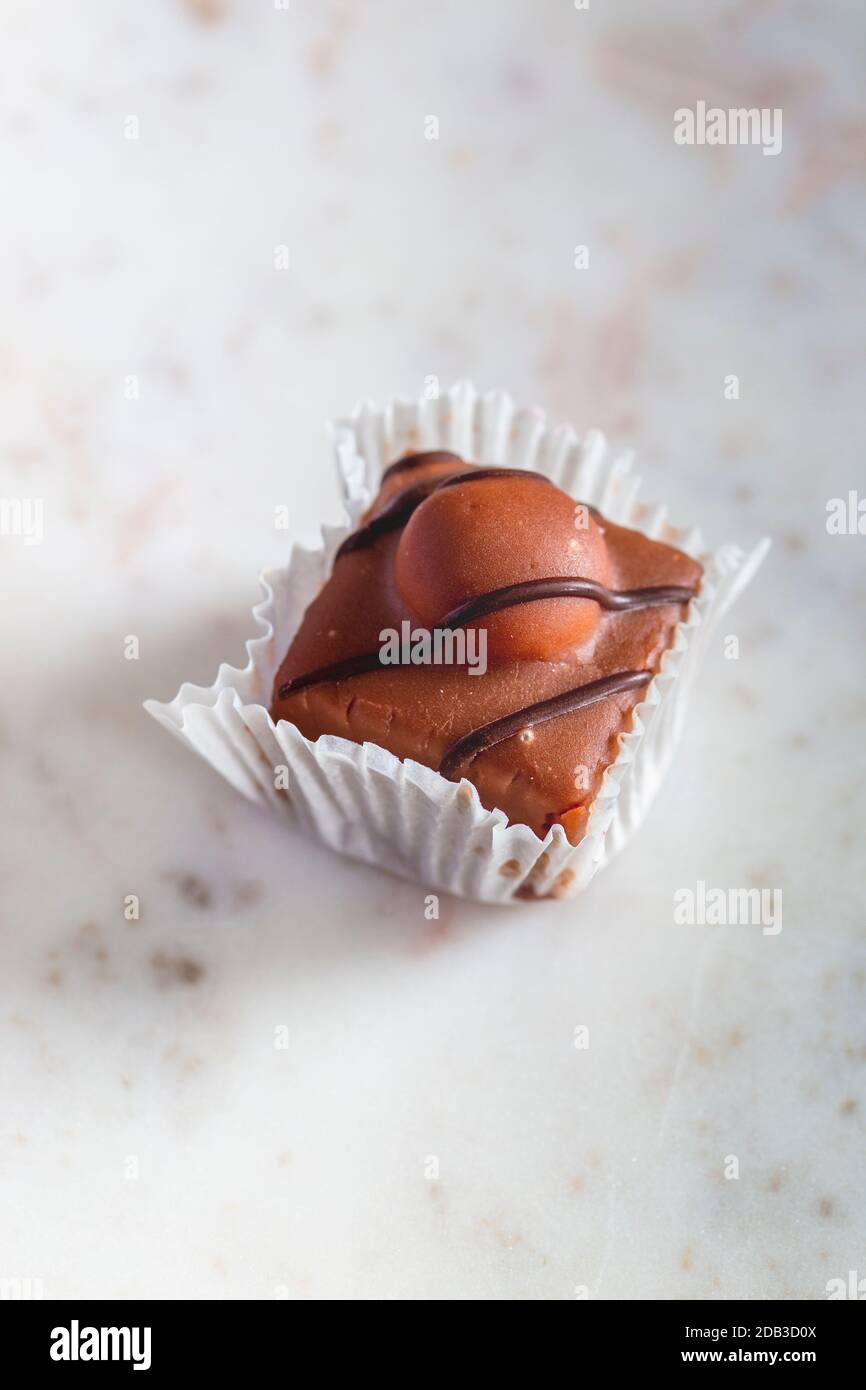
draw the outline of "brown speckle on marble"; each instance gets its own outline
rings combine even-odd
[[[693,1252],[691,1247],[687,1247],[682,1253],[680,1260],[680,1265],[683,1270],[688,1271],[692,1270],[693,1266]]]
[[[849,1097],[844,1100],[840,1106],[840,1115],[847,1117],[852,1115],[858,1110],[858,1100],[853,1097]]]
[[[756,867],[749,867],[746,871],[750,886],[762,889],[768,889],[778,883],[778,873],[770,866],[760,865]]]
[[[180,1074],[189,1075],[200,1073],[204,1066],[204,1061],[200,1056],[185,1049],[182,1044],[176,1043],[165,1049],[163,1053],[163,1060],[173,1065]]]
[[[430,1199],[441,1213],[445,1205],[445,1191],[441,1181],[437,1180],[428,1183],[428,1190]]]
[[[170,477],[163,477],[156,480],[138,501],[128,508],[119,519],[113,559],[116,568],[124,570],[150,540],[164,518],[167,501],[176,488],[176,481]]]
[[[74,955],[84,958],[95,965],[94,978],[101,982],[111,981],[114,977],[108,968],[109,952],[104,943],[102,929],[95,921],[89,920],[82,924],[74,936],[71,945],[71,949]],[[56,951],[49,957],[54,961],[58,960]],[[49,975],[57,969],[54,964]]]
[[[782,533],[781,539],[784,547],[788,552],[793,554],[800,553],[806,549],[807,542],[805,534],[796,530],[789,530]]]
[[[771,293],[779,299],[785,301],[796,298],[802,289],[802,282],[795,272],[781,268],[771,272],[767,277],[766,284]]]
[[[328,29],[314,40],[308,49],[307,60],[308,67],[313,76],[320,80],[331,76],[341,56],[346,36],[352,24],[352,18],[346,10],[335,14]]]
[[[202,978],[205,972],[203,965],[192,959],[183,955],[173,955],[160,951],[152,955],[151,962],[159,988],[166,988],[174,984],[195,985]]]
[[[448,152],[447,159],[450,166],[455,169],[461,170],[469,167],[474,164],[477,158],[476,151],[468,146],[458,146]]]
[[[755,692],[749,687],[741,683],[737,683],[732,690],[732,694],[741,706],[748,709],[753,709],[757,707],[758,703],[758,698]]]
[[[479,1223],[480,1228],[489,1232],[494,1236],[500,1246],[510,1250],[525,1244],[524,1237],[517,1233],[506,1230],[500,1221],[489,1218],[482,1218]]]
[[[538,71],[529,66],[514,61],[506,67],[503,74],[503,84],[507,93],[511,96],[518,99],[526,99],[537,98],[545,92],[546,84],[542,81]]]
[[[182,0],[182,6],[188,14],[201,23],[207,25],[213,25],[220,22],[224,17],[224,6],[222,0]]]
[[[232,899],[235,907],[244,907],[253,905],[261,899],[264,893],[263,885],[255,881],[247,880],[236,884],[232,891]]]
[[[166,876],[175,886],[181,899],[191,906],[204,910],[208,909],[212,906],[213,900],[212,892],[208,884],[194,872],[168,873]]]
[[[820,1199],[818,1207],[819,1214],[821,1218],[827,1220],[831,1219],[836,1215],[836,1211],[834,1202],[830,1197],[825,1197]]]

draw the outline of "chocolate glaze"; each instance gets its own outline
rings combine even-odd
[[[335,562],[344,555],[371,545],[381,536],[404,526],[418,506],[433,492],[438,484],[438,479],[408,487],[398,493],[384,510],[344,540],[336,553]]]
[[[455,465],[463,467],[465,460],[460,456],[447,450],[434,450],[408,455],[398,460],[385,469],[380,482],[380,486],[387,479],[406,470],[410,470],[436,462],[453,461]]]
[[[632,689],[650,682],[653,674],[649,671],[627,671],[614,674],[572,689],[481,726],[458,739],[448,748],[439,765],[438,772],[451,780],[463,763],[489,748],[533,726],[586,707],[611,695]]]
[[[374,651],[368,651],[315,669],[295,677],[280,687],[277,693],[277,698],[282,699],[312,685],[337,681],[363,674],[381,667],[380,652],[378,648]]]
[[[613,590],[594,581],[573,577],[552,577],[508,585],[471,599],[446,614],[440,626],[453,628],[510,607],[544,599],[567,597],[593,600],[603,608],[614,611],[687,603],[696,595],[697,587],[661,585],[629,590]],[[480,726],[455,741],[445,752],[438,769],[441,775],[452,779],[465,761],[531,727],[586,707],[610,696],[648,684],[653,674],[645,669],[619,672],[571,689]],[[335,558],[373,544],[379,537],[402,527],[426,498],[439,489],[487,479],[520,476],[551,483],[544,475],[530,470],[474,467],[466,471],[403,488],[381,512],[344,540]],[[313,685],[346,679],[382,668],[378,648],[301,674],[280,686],[277,697],[281,700]],[[432,451],[408,456],[386,468],[383,478],[436,461],[453,460],[456,467],[465,460],[447,451]],[[584,503],[588,510],[598,522],[604,522],[598,510]]]
[[[688,603],[697,593],[695,588],[684,586],[654,586],[628,591],[613,591],[593,581],[574,578],[553,578],[530,581],[505,587],[474,598],[454,609],[443,620],[441,628],[454,628],[506,608],[537,600],[559,597],[575,597],[593,600],[606,609],[620,611],[664,605]],[[315,684],[344,679],[377,669],[380,665],[379,649],[305,672],[281,686],[278,692],[279,699]]]
[[[625,591],[612,590],[594,581],[578,578],[562,577],[532,580],[502,587],[471,599],[449,612],[443,620],[442,627],[456,627],[507,608],[538,600],[562,597],[573,597],[593,600],[605,609],[617,611],[658,606],[669,603],[688,603],[695,595],[695,588],[680,586],[654,586]]]

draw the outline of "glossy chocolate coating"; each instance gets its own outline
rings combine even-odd
[[[439,771],[444,777],[453,778],[467,762],[488,749],[519,734],[533,730],[540,724],[575,712],[612,695],[644,686],[652,679],[652,673],[647,671],[629,671],[617,673],[583,685],[527,707],[473,730],[456,741],[446,752],[439,765]]]
[[[455,778],[469,777],[485,806],[503,808],[511,821],[528,823],[541,837],[558,820],[575,843],[581,838],[595,793],[641,698],[700,580],[701,566],[679,551],[589,514],[601,552],[590,559],[598,574],[587,576],[561,560],[573,535],[573,501],[544,479],[473,468],[456,456],[438,453],[399,461],[384,475],[381,490],[355,535],[363,539],[341,549],[331,577],[310,607],[275,679],[273,717],[291,719],[309,739],[330,732],[359,742],[371,741]],[[378,662],[380,630],[422,620],[416,604],[433,613],[433,598],[398,580],[398,556],[409,526],[435,498],[437,511],[449,495],[477,501],[441,518],[453,554],[472,547],[472,564],[458,568],[458,579],[434,576],[436,622],[460,623],[461,610],[482,627],[511,614],[550,650],[552,630],[558,647],[566,624],[539,623],[536,616],[557,605],[592,608],[594,620],[550,657],[519,656],[511,646],[500,647],[484,676],[472,676],[460,666],[381,666]],[[496,502],[502,526],[510,527],[508,548],[490,543],[491,489],[505,489]],[[531,541],[542,513],[549,522],[542,567]],[[376,528],[370,524],[396,506],[404,509],[405,519]],[[455,586],[467,598],[443,610]],[[551,598],[543,584],[573,587]],[[479,566],[485,554],[497,561],[486,575]]]
[[[474,481],[472,473],[439,485],[416,507],[405,526],[396,553],[395,578],[401,596],[421,624],[431,627],[445,624],[449,614],[495,590],[546,576],[584,578],[606,585],[610,576],[603,530],[596,519],[560,489],[538,475],[517,475],[510,471],[479,469]],[[553,597],[527,605],[513,605],[503,612],[483,611],[490,660],[546,660],[589,641],[599,621],[600,607],[590,599]]]

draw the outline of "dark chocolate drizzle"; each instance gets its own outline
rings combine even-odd
[[[442,776],[452,779],[460,766],[471,758],[529,728],[596,703],[611,695],[621,693],[649,683],[652,678],[652,672],[636,670],[616,673],[571,689],[481,726],[458,739],[447,749],[437,769]]]
[[[498,479],[516,477],[527,478],[552,485],[550,479],[545,475],[535,471],[506,467],[482,467],[474,466],[471,471],[449,476],[439,481],[435,491],[443,490],[455,485],[461,485],[494,478]]]
[[[462,457],[450,451],[444,450],[433,450],[408,455],[398,460],[385,469],[382,475],[381,482],[399,473],[437,462],[453,461],[455,465],[463,466],[465,461]]]
[[[282,685],[277,692],[277,698],[281,700],[315,684],[340,681],[381,667],[380,652],[377,648],[375,651],[362,653],[315,669],[293,678]]]
[[[471,468],[464,473],[456,473],[447,478],[431,478],[402,489],[388,504],[384,510],[346,538],[336,554],[335,561],[355,550],[364,550],[390,531],[399,531],[427,498],[442,488],[450,488],[459,482],[481,482],[488,478],[510,478],[515,474],[521,478],[538,478],[543,482],[550,482],[543,473],[533,473],[527,468]],[[415,460],[405,459],[407,465]],[[420,459],[425,455],[415,455]]]
[[[457,627],[510,607],[539,600],[563,597],[574,597],[595,601],[604,609],[615,611],[626,611],[675,603],[687,603],[694,597],[695,589],[685,586],[653,586],[633,590],[615,591],[594,581],[579,578],[558,577],[532,580],[502,587],[468,600],[449,612],[443,620],[442,627]]]
[[[377,515],[343,541],[336,553],[335,562],[344,555],[372,545],[380,536],[403,527],[417,508],[436,488],[440,480],[436,479],[405,488],[395,496],[382,512]]]
[[[696,589],[686,586],[653,586],[627,591],[614,591],[593,581],[576,578],[552,578],[527,581],[498,589],[472,599],[452,610],[441,623],[442,628],[455,628],[506,608],[540,600],[561,597],[578,597],[597,602],[605,609],[616,611],[629,611],[668,604],[686,604],[695,596]],[[377,669],[381,665],[378,648],[305,673],[285,683],[278,691],[279,700],[311,685],[344,679]]]
[[[505,478],[515,476],[526,477],[550,483],[544,474],[512,468],[474,468],[445,478],[436,477],[417,484],[408,486],[396,494],[385,508],[343,541],[336,554],[335,562],[344,555],[370,546],[383,535],[403,527],[424,500],[435,492],[450,486],[480,481],[492,478]],[[404,461],[408,465],[414,465],[414,459],[426,457],[420,454]]]
[[[698,589],[685,586],[662,585],[624,591],[615,591],[588,579],[556,576],[513,584],[470,599],[447,614],[441,625],[450,629],[510,607],[544,599],[569,597],[593,600],[609,611],[626,611],[668,604],[688,604]],[[616,673],[585,684],[492,721],[458,738],[446,751],[438,767],[439,774],[451,779],[463,763],[526,729],[587,707],[612,695],[647,685],[653,677],[650,671],[634,670]],[[550,483],[545,475],[529,470],[496,467],[473,469],[403,488],[380,513],[344,540],[335,558],[373,544],[381,536],[402,527],[426,498],[442,488],[486,479],[519,476]],[[378,648],[313,670],[290,679],[277,690],[279,701],[311,686],[364,674],[382,667]],[[383,478],[439,460],[465,461],[449,451],[431,451],[407,456],[386,468]],[[598,511],[587,504],[581,504],[600,523],[603,519]]]

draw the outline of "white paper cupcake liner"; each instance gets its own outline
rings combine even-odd
[[[598,430],[581,437],[570,427],[550,428],[538,408],[517,409],[504,391],[481,395],[464,382],[437,400],[393,401],[382,410],[367,404],[331,427],[347,517],[344,526],[323,528],[320,548],[295,547],[286,566],[261,575],[264,597],[252,612],[260,633],[247,643],[248,662],[243,671],[223,664],[210,688],[184,684],[171,703],[145,702],[145,708],[250,799],[272,806],[338,851],[433,887],[485,902],[502,903],[526,896],[571,896],[582,890],[639,826],[670,763],[681,730],[691,684],[711,629],[757,571],[769,545],[765,539],[748,552],[731,544],[706,552],[698,529],[670,525],[665,505],[640,504],[631,453],[614,452]],[[374,497],[384,467],[409,449],[449,448],[471,461],[536,470],[613,521],[680,548],[704,564],[703,583],[643,699],[634,710],[631,731],[621,735],[618,756],[605,773],[580,844],[573,847],[557,824],[543,841],[526,825],[509,826],[504,812],[484,810],[471,782],[454,783],[412,760],[401,761],[382,747],[325,734],[313,743],[285,720],[275,725],[268,711],[275,674],[308,606],[329,576],[336,549]]]

